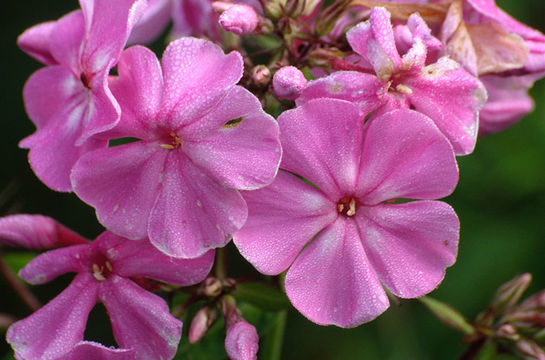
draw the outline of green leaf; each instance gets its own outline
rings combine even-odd
[[[10,269],[16,274],[34,258],[37,254],[33,252],[7,252],[2,255],[5,262]]]
[[[286,295],[278,289],[270,285],[260,282],[249,282],[238,284],[232,295],[238,300],[246,302],[266,311],[277,311],[287,309],[290,307],[290,303]]]
[[[11,353],[6,355],[1,359],[4,360],[15,360],[14,355]]]
[[[426,296],[418,299],[421,302],[442,322],[452,328],[465,334],[466,335],[470,335],[474,334],[475,330],[471,324],[467,322],[463,315],[449,305],[432,298]]]
[[[492,341],[486,341],[483,345],[478,353],[475,357],[474,360],[496,360],[497,358],[497,344]]]

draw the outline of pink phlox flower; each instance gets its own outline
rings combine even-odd
[[[313,322],[324,325],[333,324],[343,327],[353,327],[373,319],[390,306],[382,285],[395,295],[404,298],[414,298],[429,293],[443,280],[445,269],[455,263],[459,233],[459,222],[453,209],[444,202],[431,200],[449,195],[455,187],[458,179],[458,169],[451,145],[429,118],[413,110],[401,109],[380,115],[364,124],[364,115],[355,104],[342,100],[321,98],[310,101],[295,109],[284,112],[278,117],[284,153],[279,174],[271,185],[256,191],[243,193],[249,208],[249,217],[243,228],[234,234],[234,241],[242,255],[263,274],[275,275],[287,270],[285,281],[286,292],[294,307]],[[419,199],[419,201],[392,203],[400,199]]]
[[[84,152],[107,146],[107,142],[92,136],[112,128],[119,120],[120,110],[107,85],[107,78],[110,70],[117,62],[132,27],[146,7],[146,0],[80,0],[81,9],[68,14],[55,22],[48,22],[34,26],[23,33],[18,40],[18,45],[26,52],[48,66],[33,73],[25,85],[23,93],[27,113],[36,126],[38,131],[20,142],[20,147],[30,149],[29,161],[36,175],[50,188],[60,191],[72,191],[69,177],[72,166]]]
[[[169,36],[172,39],[177,39],[183,36],[189,36],[206,37],[215,41],[221,41],[221,36],[218,24],[218,14],[212,9],[212,0],[149,0],[149,4],[147,9],[139,23],[134,28],[128,43],[135,44],[139,43],[142,44],[149,43],[158,37],[166,28],[168,24],[172,21],[173,25],[172,30]],[[262,8],[257,0],[234,0],[233,3],[238,3],[245,4],[250,6],[260,13],[262,13]]]
[[[456,1],[451,4],[441,31],[441,36],[447,53],[462,64],[469,72],[479,75],[489,94],[488,100],[481,112],[481,123],[479,135],[485,135],[503,130],[515,123],[533,109],[533,101],[527,92],[533,85],[535,81],[545,76],[545,35],[517,21],[497,7],[494,0],[469,0],[463,3]]]
[[[106,231],[91,243],[81,237],[75,239],[75,234],[53,220],[42,216],[16,215],[2,219],[0,225],[1,241],[11,245],[40,248],[62,244],[67,246],[46,252],[38,256],[20,271],[20,277],[32,284],[44,284],[65,273],[74,272],[76,276],[68,288],[40,309],[28,317],[15,323],[8,329],[7,340],[12,346],[18,359],[34,360],[65,359],[170,359],[174,357],[181,334],[182,323],[171,315],[165,300],[141,288],[131,278],[147,278],[182,286],[192,285],[201,281],[206,277],[213,263],[214,252],[210,251],[200,258],[188,260],[170,258],[157,250],[146,241],[130,241]],[[112,325],[114,335],[121,349],[112,349],[83,339],[87,317],[97,301],[101,301],[107,309]],[[54,234],[58,236],[57,241],[50,241]],[[44,242],[44,233],[48,240]]]
[[[480,81],[466,71],[456,62],[445,56],[430,64],[426,63],[429,51],[436,53],[440,45],[418,14],[412,14],[407,23],[396,31],[392,28],[389,12],[383,8],[373,8],[368,21],[359,24],[348,31],[347,36],[348,42],[357,55],[351,58],[353,71],[339,71],[327,77],[310,82],[296,102],[302,104],[314,98],[327,97],[343,99],[357,103],[364,112],[381,107],[379,112],[386,112],[394,109],[411,107],[431,118],[452,144],[457,156],[472,153],[476,141],[478,126],[478,113],[486,99],[486,93]],[[399,49],[405,50],[402,56]]]
[[[225,55],[220,47],[208,41],[191,38],[183,38],[169,44],[163,56],[161,67],[154,53],[144,47],[134,46],[124,52],[118,66],[119,77],[112,79],[110,86],[122,109],[122,122],[110,133],[110,138],[131,137],[140,141],[90,152],[83,156],[74,167],[72,179],[76,194],[84,201],[96,208],[99,221],[113,232],[131,239],[149,238],[156,247],[168,255],[185,258],[197,257],[212,248],[224,246],[230,239],[232,233],[243,225],[247,216],[247,205],[238,190],[250,190],[259,188],[271,183],[277,171],[281,156],[278,125],[275,120],[264,112],[258,99],[243,87],[235,85],[243,74],[243,61],[238,51]]]

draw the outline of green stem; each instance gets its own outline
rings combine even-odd
[[[4,276],[8,283],[19,296],[23,301],[28,308],[34,312],[38,310],[41,306],[40,302],[28,288],[22,283],[18,280],[16,276],[5,262],[0,253],[0,273]]]
[[[225,279],[227,274],[227,264],[226,253],[225,248],[217,248],[216,250],[215,267],[215,273],[217,278],[221,280],[221,279]]]
[[[260,359],[267,360],[281,360],[282,354],[283,341],[287,318],[287,310],[278,312],[274,323],[264,339],[263,346]]]

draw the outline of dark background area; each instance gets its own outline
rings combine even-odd
[[[536,111],[503,133],[481,139],[474,154],[459,159],[460,181],[455,193],[446,200],[455,208],[461,220],[461,234],[458,259],[455,265],[448,270],[444,281],[432,296],[451,304],[471,318],[485,307],[496,288],[517,274],[530,271],[535,278],[528,294],[545,288],[545,81],[541,80],[532,91],[536,104]],[[17,142],[35,130],[25,113],[22,98],[22,89],[25,81],[40,65],[17,48],[15,42],[18,35],[36,23],[57,18],[78,6],[75,0],[23,0],[4,2],[1,14],[1,93],[0,147],[2,165],[0,169],[0,211],[4,214],[17,212],[47,214],[91,239],[103,229],[96,220],[92,209],[78,200],[74,195],[53,192],[38,181],[31,171],[26,158],[26,150],[17,149]],[[290,311],[288,318],[283,359],[332,359],[399,360],[456,359],[464,349],[461,335],[441,324],[416,301],[403,301],[400,307],[394,306],[374,322],[350,330],[316,326],[294,311]],[[509,11],[515,17],[545,32],[545,0],[497,0],[498,4]],[[0,313],[9,313],[21,317],[27,316],[29,312],[1,278]],[[57,294],[69,280],[71,276],[35,289],[37,294],[44,302]],[[104,314],[99,311],[92,321],[91,327],[99,334]],[[0,342],[0,357],[8,351],[6,342]]]

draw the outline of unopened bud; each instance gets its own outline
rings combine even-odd
[[[213,1],[211,5],[212,9],[219,15],[220,15],[224,12],[231,7],[235,5],[234,3],[227,1]]]
[[[250,6],[243,4],[237,4],[230,7],[219,16],[219,23],[224,30],[232,32],[238,35],[251,33],[251,32],[255,31],[259,24],[259,17],[254,9]]]
[[[294,100],[298,97],[306,86],[307,85],[307,81],[304,75],[300,70],[295,67],[291,66],[285,66],[278,70],[275,74],[273,78],[273,89],[276,96],[281,99]]]
[[[516,344],[517,348],[520,352],[523,355],[532,359],[541,360],[545,360],[545,354],[541,348],[534,342],[530,340],[519,340]]]
[[[195,343],[202,339],[213,324],[217,318],[218,314],[216,308],[212,309],[208,307],[203,307],[194,316],[189,329],[188,339],[191,344]]]
[[[518,308],[523,311],[534,310],[545,313],[545,290],[543,290],[529,297],[522,302]]]
[[[337,0],[327,7],[321,14],[319,19],[316,24],[315,28],[316,32],[320,35],[328,35],[334,27],[337,22],[340,18],[345,12],[347,8],[351,1],[349,0]]]
[[[211,277],[209,277],[204,281],[203,288],[203,292],[205,296],[210,297],[216,297],[220,295],[222,291],[222,286],[221,281],[215,278]]]
[[[508,282],[502,285],[497,291],[492,300],[491,307],[493,311],[496,316],[501,315],[507,310],[515,305],[520,299],[522,295],[526,290],[530,284],[532,277],[530,273],[526,273],[516,277]]]
[[[242,316],[236,305],[236,301],[235,298],[229,295],[224,295],[221,300],[221,308],[225,319],[225,323],[227,328],[238,322],[243,320]]]
[[[272,1],[268,1],[264,2],[264,11],[266,16],[273,19],[279,19],[283,14],[283,8],[285,4],[285,0],[270,0]]]
[[[309,57],[309,62],[311,67],[331,68],[333,63],[346,55],[338,49],[332,48],[324,49],[326,48],[318,48],[320,49],[315,49],[310,52]]]
[[[498,337],[515,341],[519,340],[520,337],[515,328],[510,324],[503,324],[495,331],[495,335]]]
[[[258,65],[254,67],[253,67],[250,74],[252,83],[256,86],[259,87],[264,87],[268,85],[271,79],[271,73],[269,69],[269,68],[264,65]]]
[[[256,360],[259,347],[259,338],[255,327],[244,320],[242,320],[228,327],[225,342],[225,349],[228,355],[231,360]]]

